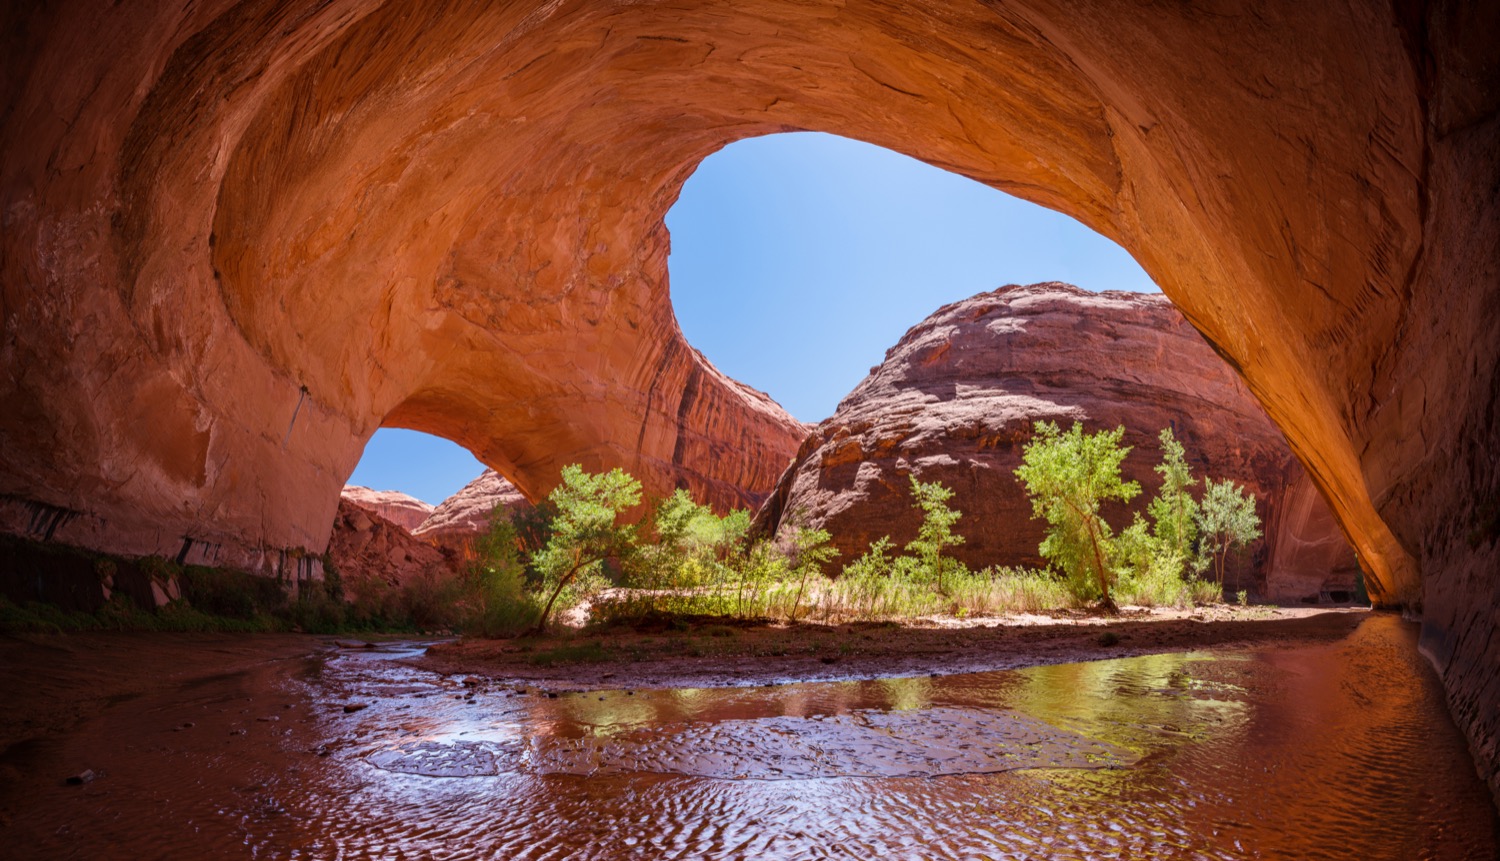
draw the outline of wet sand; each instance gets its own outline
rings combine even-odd
[[[848,857],[1475,858],[1495,855],[1497,822],[1492,802],[1446,710],[1436,678],[1415,650],[1416,626],[1387,613],[1339,612],[1277,618],[1168,619],[884,631],[777,629],[560,637],[530,643],[444,644],[430,657],[421,642],[362,643],[307,636],[88,635],[0,640],[1,713],[9,746],[0,758],[0,858],[771,858]],[[598,641],[615,660],[537,667],[528,657]],[[453,654],[482,657],[486,649],[504,657],[480,675],[453,672]],[[96,779],[75,787],[63,779],[87,767]],[[988,672],[953,671],[997,664],[1036,667]],[[800,672],[844,681],[794,682]]]
[[[1215,647],[1325,642],[1343,638],[1372,613],[1364,608],[1317,609],[1216,607],[1193,610],[1126,611],[1117,617],[1080,615],[1028,616],[973,620],[939,619],[906,626],[864,623],[832,626],[815,624],[730,626],[711,621],[678,630],[640,631],[620,630],[528,641],[458,641],[435,644],[415,664],[445,674],[468,674],[506,680],[525,680],[542,687],[584,690],[623,687],[710,687],[977,672]]]

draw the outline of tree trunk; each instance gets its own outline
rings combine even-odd
[[[1086,528],[1096,563],[1096,575],[1101,593],[1100,607],[1105,613],[1114,614],[1118,612],[1118,608],[1109,594],[1107,575],[1102,554],[1095,528],[1096,518],[1083,512],[1064,497],[1060,500],[1081,519]]]
[[[1087,522],[1089,530],[1089,535],[1096,562],[1096,574],[1102,598],[1100,604],[1101,609],[1110,614],[1118,613],[1118,608],[1110,596],[1106,570],[1094,519],[1090,518]]]
[[[575,576],[580,569],[596,560],[590,559],[588,563],[582,562],[576,554],[573,566],[564,575],[560,577],[557,585],[552,592],[543,609],[542,614],[530,633],[539,635],[545,631],[545,626],[550,615],[551,610],[560,593]]]

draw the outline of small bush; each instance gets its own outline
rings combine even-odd
[[[179,570],[176,576],[184,600],[203,613],[232,619],[249,620],[257,617],[283,614],[288,609],[289,600],[285,587],[275,579],[238,571],[197,566],[188,566]]]
[[[1223,587],[1211,581],[1194,579],[1189,582],[1189,588],[1192,602],[1197,605],[1209,605],[1223,602]]]

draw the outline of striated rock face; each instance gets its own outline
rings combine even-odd
[[[410,531],[414,530],[423,523],[434,510],[434,506],[409,495],[396,491],[379,491],[360,486],[346,485],[341,492],[341,499],[354,504]]]
[[[1353,593],[1359,570],[1357,558],[1316,487],[1306,473],[1296,469],[1293,477],[1279,495],[1279,501],[1264,527],[1268,535],[1274,536],[1265,579],[1265,594],[1270,600],[1285,602],[1311,602],[1324,598]]]
[[[1161,294],[1093,293],[1059,282],[1003,288],[946,306],[910,330],[808,439],[759,516],[764,527],[800,522],[829,529],[846,563],[884,534],[901,546],[916,536],[921,516],[912,506],[908,476],[942,483],[955,491],[954,505],[965,513],[956,530],[967,540],[952,553],[971,566],[1043,564],[1037,550],[1044,532],[1014,474],[1036,420],[1051,420],[1065,428],[1080,420],[1091,430],[1125,426],[1124,443],[1134,449],[1121,467],[1126,478],[1140,482],[1144,492],[1128,506],[1107,506],[1104,516],[1120,529],[1160,489],[1158,431],[1171,426],[1198,477],[1232,478],[1257,495],[1263,522],[1277,521],[1287,483],[1305,477],[1281,434],[1236,375]],[[1238,565],[1226,579],[1231,588],[1266,594],[1266,561],[1283,542],[1273,528],[1249,550],[1250,565]],[[1348,549],[1327,507],[1315,493],[1299,501],[1310,513],[1287,522]],[[1317,595],[1328,572],[1317,574],[1306,559],[1301,566],[1283,565],[1281,586]]]
[[[22,0],[0,6],[0,521],[6,529],[119,552],[188,556],[285,574],[325,548],[343,484],[377,426],[405,426],[455,439],[537,498],[568,463],[629,468],[657,493],[681,483],[722,504],[751,502],[773,485],[803,434],[771,401],[725,378],[685,344],[670,311],[664,215],[700,159],[735,139],[793,129],[829,131],[893,148],[1064,212],[1123,244],[1240,374],[1303,461],[1361,557],[1376,602],[1423,609],[1423,641],[1489,774],[1500,787],[1500,617],[1500,159],[1500,4],[1437,0],[1384,4],[1227,1],[1206,15],[1197,5],[1099,0],[837,4],[760,0],[649,3],[403,3],[372,0],[140,0],[130,3]]]
[[[474,537],[488,530],[493,512],[499,507],[506,510],[531,505],[526,497],[511,483],[493,470],[487,470],[435,508],[427,518],[413,530],[415,536],[425,541],[467,553]]]
[[[341,500],[327,552],[341,577],[345,591],[352,597],[378,590],[385,586],[400,586],[419,578],[441,578],[455,571],[453,557],[439,548],[413,537],[404,527],[346,498]]]

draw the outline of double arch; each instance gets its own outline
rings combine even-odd
[[[1496,246],[1493,71],[1481,27],[1460,4],[1153,4],[1027,0],[943,4],[553,0],[544,4],[275,0],[135,4],[110,11],[79,1],[12,10],[3,153],[8,412],[0,426],[9,453],[0,492],[121,523],[249,546],[322,548],[339,488],[377,426],[398,425],[451,438],[538,494],[567,462],[626,465],[656,489],[683,483],[718,503],[740,502],[771,484],[802,432],[775,404],[720,374],[682,339],[668,301],[664,215],[698,161],[736,139],[788,130],[826,131],[899,151],[1068,214],[1125,247],[1246,380],[1326,495],[1363,561],[1377,603],[1429,608],[1429,645],[1445,673],[1480,672],[1498,646],[1458,648],[1469,630],[1493,630],[1495,538],[1487,520],[1470,541],[1464,500],[1495,493]],[[1494,738],[1494,720],[1475,717],[1476,737]]]

